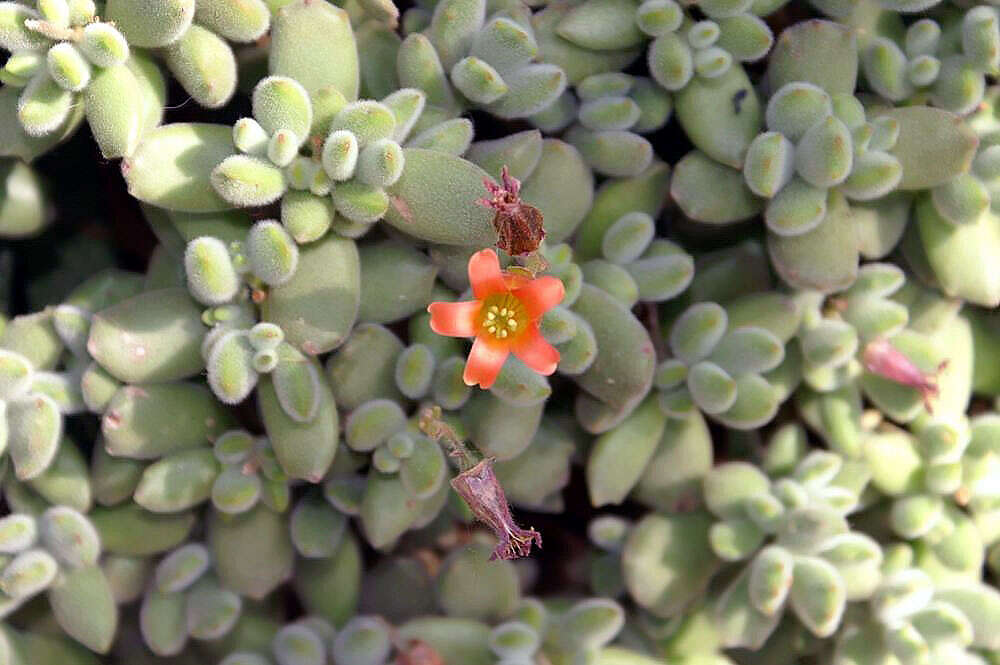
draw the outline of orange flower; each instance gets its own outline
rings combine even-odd
[[[429,305],[428,311],[431,315],[430,328],[438,334],[456,337],[476,337],[462,377],[469,386],[478,384],[485,390],[492,386],[509,353],[513,353],[529,367],[545,376],[554,372],[560,358],[560,353],[544,339],[539,330],[539,321],[544,313],[562,301],[565,295],[563,283],[558,278],[548,276],[532,279],[522,275],[501,271],[497,254],[491,249],[483,249],[469,259],[468,269],[475,300],[455,303],[436,302]]]

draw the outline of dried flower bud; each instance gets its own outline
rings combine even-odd
[[[498,559],[509,560],[528,555],[533,541],[541,548],[542,542],[541,535],[533,529],[522,529],[513,520],[504,492],[493,470],[494,458],[487,458],[452,479],[451,485],[465,501],[476,516],[493,530],[499,541],[490,559],[494,560]]]
[[[493,222],[497,235],[497,246],[512,256],[526,255],[536,251],[545,236],[543,225],[543,216],[540,210],[523,202],[519,197],[520,181],[510,175],[505,165],[501,173],[502,186],[497,185],[488,179],[484,179],[484,184],[492,198],[479,199],[478,204],[496,210]]]
[[[938,387],[936,383],[936,375],[947,366],[948,360],[943,361],[937,368],[933,374],[925,374],[907,357],[882,337],[869,343],[863,351],[863,363],[868,371],[900,384],[910,386],[918,390],[921,394],[927,411],[932,414],[930,399],[938,395]]]

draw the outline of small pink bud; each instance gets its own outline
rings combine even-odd
[[[494,458],[487,458],[452,479],[451,485],[465,501],[476,516],[493,530],[499,541],[490,559],[494,560],[498,559],[509,560],[530,554],[533,541],[540,548],[542,544],[541,534],[532,529],[522,529],[514,522],[503,490],[493,470]]]
[[[897,383],[915,388],[921,393],[927,413],[932,413],[930,398],[938,396],[939,391],[936,381],[936,375],[947,366],[948,360],[942,361],[933,374],[926,374],[922,371],[907,357],[882,337],[869,343],[863,351],[863,362],[866,369],[871,372]]]
[[[401,648],[397,645],[398,654],[396,660],[396,665],[444,665],[444,661],[440,655],[427,643],[416,639],[412,639],[405,646]]]

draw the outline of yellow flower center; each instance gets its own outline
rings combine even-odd
[[[481,319],[480,324],[485,334],[499,340],[509,340],[525,329],[527,322],[527,315],[521,302],[510,293],[489,296],[485,301],[480,315]]]

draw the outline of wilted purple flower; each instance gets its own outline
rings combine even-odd
[[[522,529],[514,522],[503,490],[493,470],[494,458],[487,458],[460,474],[450,481],[453,488],[463,498],[475,515],[492,529],[500,541],[489,559],[493,560],[500,559],[509,560],[530,554],[532,541],[540,548],[542,544],[541,534],[532,529]]]
[[[883,337],[870,342],[865,348],[862,357],[865,368],[869,371],[897,383],[915,388],[921,393],[927,413],[932,413],[930,399],[937,396],[939,392],[935,376],[947,366],[947,360],[943,361],[932,375],[925,373],[900,351],[893,346]]]

